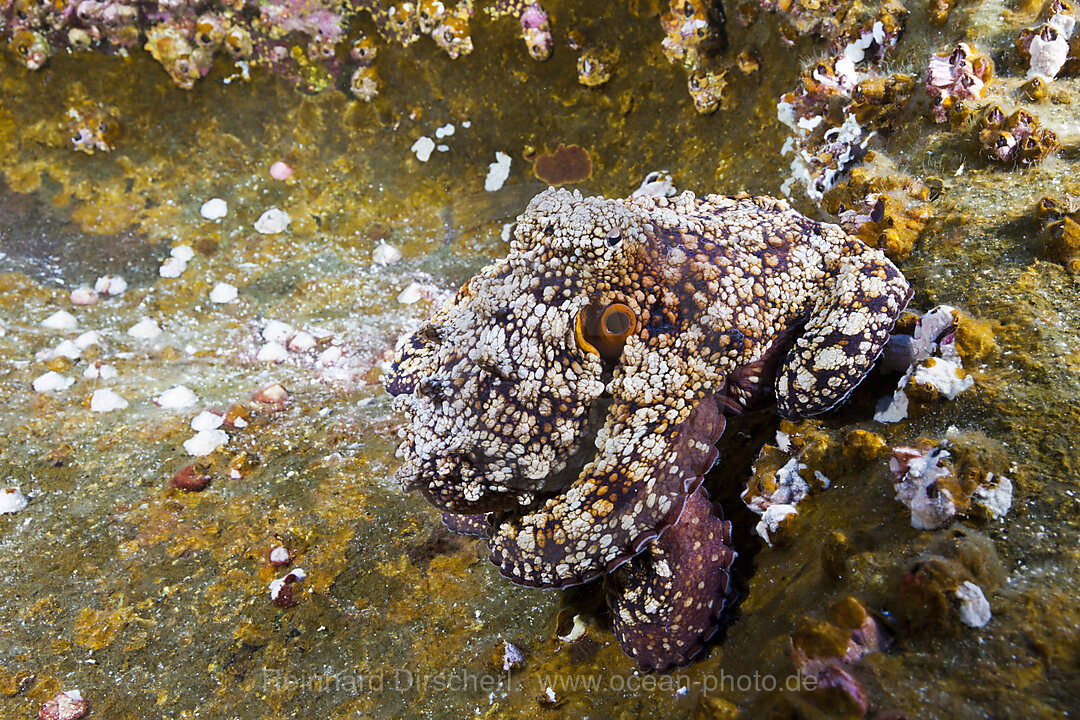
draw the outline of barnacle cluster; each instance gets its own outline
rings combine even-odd
[[[1074,8],[1065,0],[1053,0],[1045,10],[1043,24],[1034,28],[1026,28],[1020,32],[1015,42],[1016,51],[1028,64],[1028,79],[1040,78],[1046,82],[1050,82],[1060,74],[1075,74],[1080,71],[1080,34],[1076,34],[1076,14]]]
[[[976,126],[977,139],[981,152],[986,158],[1004,164],[1032,164],[1040,161],[1059,147],[1056,134],[1048,128],[1041,127],[1037,117],[1021,107],[1007,117],[999,106],[991,105],[982,112]]]
[[[849,39],[838,53],[817,60],[803,72],[799,89],[785,94],[778,105],[778,118],[793,131],[784,149],[784,153],[794,153],[790,176],[781,188],[788,194],[794,182],[802,182],[809,197],[817,202],[863,154],[875,134],[889,132],[897,116],[904,108],[915,87],[914,79],[906,75],[883,76],[878,69],[902,30],[902,14],[894,13],[895,7],[886,3],[878,17],[858,27],[843,31],[839,37]]]
[[[373,41],[366,36],[362,35],[354,42],[350,51],[350,57],[357,63],[357,67],[350,78],[350,90],[356,98],[366,101],[372,101],[378,94],[378,79],[374,63],[377,53],[377,49]]]
[[[727,68],[710,58],[724,44],[723,25],[724,18],[715,11],[710,12],[711,6],[702,0],[671,0],[668,12],[662,15],[661,23],[665,33],[661,46],[665,56],[670,62],[683,65],[688,75],[688,89],[697,111],[703,114],[715,112],[720,106],[727,83],[726,78]]]
[[[852,170],[848,178],[824,197],[823,209],[839,216],[839,224],[849,233],[871,246],[879,247],[894,261],[902,260],[910,254],[916,241],[932,214],[932,201],[941,193],[942,183],[938,178],[915,179],[895,173],[881,175],[868,172],[862,166]]]
[[[87,102],[68,109],[65,119],[65,129],[72,146],[75,150],[89,154],[97,152],[109,152],[115,148],[115,144],[121,132],[120,124],[114,116],[102,106]]]
[[[889,463],[898,500],[910,509],[912,526],[917,529],[936,529],[950,524],[957,515],[994,519],[1004,516],[1011,508],[1013,488],[1010,478],[1001,473],[1009,467],[1006,455],[998,445],[980,433],[950,431],[947,439],[937,442],[922,439],[912,447],[894,447]]]
[[[1074,275],[1080,273],[1080,198],[1067,194],[1057,199],[1045,197],[1036,205],[1036,215],[1042,223],[1042,255],[1048,259],[1063,264],[1070,273]]]
[[[251,66],[262,66],[308,92],[318,92],[346,82],[355,96],[368,101],[378,93],[373,44],[363,37],[348,51],[348,29],[359,12],[370,15],[380,34],[387,40],[406,46],[427,35],[453,59],[473,52],[470,24],[473,13],[473,0],[462,0],[454,5],[437,0],[386,4],[381,0],[179,0],[16,0],[0,4],[0,30],[11,53],[24,67],[39,70],[53,53],[92,50],[123,56],[136,47],[145,49],[161,64],[176,85],[187,90],[208,73],[217,57],[231,58],[237,65],[240,77],[247,77]],[[519,19],[529,53],[539,61],[551,55],[552,40],[548,15],[539,3],[516,0],[498,0],[486,8],[491,16],[511,15]]]
[[[993,77],[993,63],[988,56],[978,52],[966,43],[960,43],[952,50],[932,55],[928,64],[926,85],[927,93],[934,103],[932,111],[935,122],[944,123],[950,115],[963,115],[964,101],[981,98],[984,92],[985,86]]]
[[[548,14],[539,2],[528,0],[497,0],[484,9],[493,18],[509,15],[518,19],[521,26],[522,37],[531,56],[538,61],[545,61],[550,57],[553,49],[553,41]]]

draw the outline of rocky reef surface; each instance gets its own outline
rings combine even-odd
[[[1080,284],[1080,30],[1069,2],[668,2],[633,0],[613,9],[580,3],[50,2],[8,0],[0,9],[0,359],[0,714],[4,717],[639,717],[1060,717],[1080,699],[1080,520]],[[671,189],[778,196],[886,251],[916,291],[878,368],[839,411],[794,425],[763,412],[730,421],[705,486],[733,524],[735,605],[728,626],[691,667],[642,675],[617,646],[598,586],[546,592],[507,584],[474,541],[446,530],[438,515],[393,482],[396,417],[380,384],[397,339],[487,261],[505,252],[509,223],[549,181],[611,197]]]

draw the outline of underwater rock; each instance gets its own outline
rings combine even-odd
[[[67,690],[59,693],[41,706],[38,712],[39,720],[79,720],[84,717],[88,709],[88,703],[82,696],[80,690]]]
[[[869,708],[869,699],[867,691],[851,672],[851,667],[866,655],[886,649],[887,641],[884,631],[865,606],[852,596],[846,596],[831,606],[824,620],[804,617],[789,639],[789,649],[794,665],[798,671],[816,679],[816,691],[832,690],[840,692],[860,715],[865,714]]]

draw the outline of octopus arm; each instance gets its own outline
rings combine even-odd
[[[790,419],[813,416],[831,409],[843,402],[868,373],[885,346],[894,323],[910,298],[910,288],[902,274],[880,251],[850,242],[851,253],[841,257],[835,274],[828,278],[829,285],[807,320],[804,330],[779,367],[776,384],[777,405],[780,416]]]
[[[616,397],[602,433],[597,456],[564,492],[547,500],[542,506],[520,515],[504,517],[494,525],[490,542],[491,559],[505,576],[519,584],[538,587],[564,587],[584,583],[623,564],[678,520],[688,493],[695,491],[718,455],[714,444],[723,432],[724,420],[712,395],[678,406],[636,406]]]
[[[662,672],[688,664],[720,627],[723,612],[734,596],[730,586],[729,569],[737,554],[731,549],[730,522],[721,520],[718,507],[709,501],[702,487],[688,497],[678,522],[649,544],[643,552],[619,568],[606,579],[608,600],[612,611],[613,631],[623,650],[637,661],[643,669]]]
[[[457,514],[444,511],[441,515],[444,524],[450,531],[472,537],[486,537],[489,524],[488,513],[468,514]]]

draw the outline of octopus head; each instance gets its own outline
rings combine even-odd
[[[551,189],[535,197],[519,220],[508,257],[482,270],[401,344],[385,385],[408,420],[400,431],[402,465],[397,476],[405,489],[417,489],[437,507],[456,513],[482,513],[528,506],[566,487],[595,452],[595,429],[603,422],[605,386],[626,342],[638,332],[637,301],[628,289],[628,273],[645,242],[642,224],[622,203]]]

